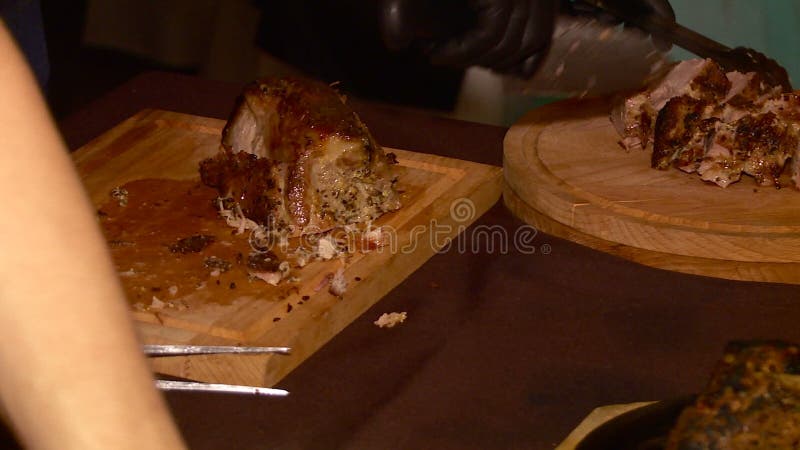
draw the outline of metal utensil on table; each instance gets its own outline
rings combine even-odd
[[[186,356],[217,354],[290,354],[291,347],[256,347],[232,346],[173,345],[147,344],[143,346],[143,352],[146,356],[153,357]],[[156,388],[165,391],[180,391],[226,393],[245,394],[271,396],[287,396],[289,392],[282,389],[259,387],[255,386],[237,385],[176,380],[159,380],[155,380]]]
[[[151,344],[143,346],[143,350],[146,356],[151,356],[155,357],[162,356],[181,356],[211,354],[266,354],[270,353],[283,354],[289,354],[291,347],[253,347],[231,346],[211,346],[193,345]]]
[[[730,48],[703,35],[674,22],[659,16],[636,16],[608,4],[602,0],[578,0],[637,27],[656,37],[685,49],[701,57],[714,59],[725,69],[729,71],[738,71],[743,73],[756,72],[762,75],[768,83],[781,86],[785,92],[791,92],[792,88],[787,71],[774,60],[753,49],[742,47]]]
[[[156,380],[155,384],[157,388],[163,391],[183,391],[200,392],[245,394],[282,397],[289,395],[288,391],[280,389],[241,385],[222,384],[175,380]]]

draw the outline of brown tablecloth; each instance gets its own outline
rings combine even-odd
[[[733,339],[774,338],[800,341],[800,288],[794,286],[738,282],[678,274],[645,267],[540,233],[535,238],[536,253],[523,255],[511,246],[508,252],[446,252],[437,255],[281,382],[293,394],[282,399],[200,394],[168,394],[169,403],[187,440],[194,449],[322,448],[438,448],[554,448],[595,406],[671,398],[700,390],[726,342]],[[127,83],[60,123],[69,147],[74,149],[143,108],[159,108],[225,119],[240,86],[165,73],[148,73]],[[450,120],[353,100],[363,119],[383,145],[501,165],[503,128]],[[499,203],[475,224],[499,226],[512,233],[522,225]],[[371,324],[382,312],[408,311],[408,319],[400,328],[380,329]]]

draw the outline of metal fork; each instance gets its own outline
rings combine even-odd
[[[291,349],[287,347],[254,347],[220,346],[182,345],[171,345],[149,344],[143,346],[143,351],[146,356],[152,357],[185,356],[215,354],[289,354]],[[163,391],[184,391],[247,394],[269,396],[287,396],[289,392],[282,389],[240,385],[173,380],[159,380],[155,381],[156,387]]]
[[[726,70],[730,71],[735,70],[743,73],[750,72],[758,72],[772,85],[781,86],[784,92],[789,92],[793,89],[786,70],[778,62],[751,48],[744,47],[730,48],[703,35],[674,22],[655,15],[647,16],[641,16],[633,14],[623,8],[617,8],[615,4],[610,4],[602,0],[580,0],[584,3],[588,4],[622,20],[635,25],[652,35],[681,47],[701,57],[714,59]]]

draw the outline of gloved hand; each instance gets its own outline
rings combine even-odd
[[[408,0],[384,0],[381,11],[381,26],[384,40],[390,48],[400,48],[415,43],[421,45],[432,63],[454,67],[483,66],[499,72],[528,77],[533,74],[549,48],[559,0],[452,0],[448,1]]]
[[[675,14],[668,0],[562,0],[561,8],[562,12],[580,15],[590,15],[610,23],[615,23],[625,22],[625,26],[636,26],[632,22],[649,19],[664,20],[670,22],[675,22]],[[659,49],[666,52],[671,47],[671,43],[653,39],[653,43]],[[627,21],[609,13],[606,11],[615,11],[630,20]]]
[[[415,44],[423,48],[432,63],[456,67],[483,66],[498,72],[527,78],[533,75],[545,56],[550,45],[556,14],[560,11],[575,14],[590,14],[611,23],[622,22],[619,18],[608,15],[595,5],[602,4],[604,8],[623,12],[626,17],[636,19],[653,17],[674,22],[674,13],[668,0],[436,0],[383,0],[381,8],[381,25],[384,41],[390,48],[405,48]],[[670,44],[656,41],[656,46],[665,51]]]

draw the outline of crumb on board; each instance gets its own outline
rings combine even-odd
[[[334,295],[338,297],[342,297],[346,291],[347,287],[347,281],[344,275],[344,269],[339,268],[334,274],[330,282],[329,292]]]
[[[152,300],[150,305],[150,309],[163,309],[166,305],[166,303],[162,301],[155,296],[152,296]]]
[[[123,207],[127,206],[128,202],[128,191],[123,188],[118,186],[113,188],[110,192],[110,197],[117,202],[119,206]]]
[[[271,285],[276,286],[278,285],[282,278],[282,273],[278,271],[273,272],[250,272],[250,275],[256,278],[264,281]]]
[[[335,243],[333,239],[330,235],[324,235],[319,239],[317,247],[317,256],[323,260],[329,260],[337,256],[340,252]]]
[[[393,312],[391,313],[383,313],[376,321],[372,322],[377,326],[381,328],[391,328],[405,321],[407,317],[407,312]]]

